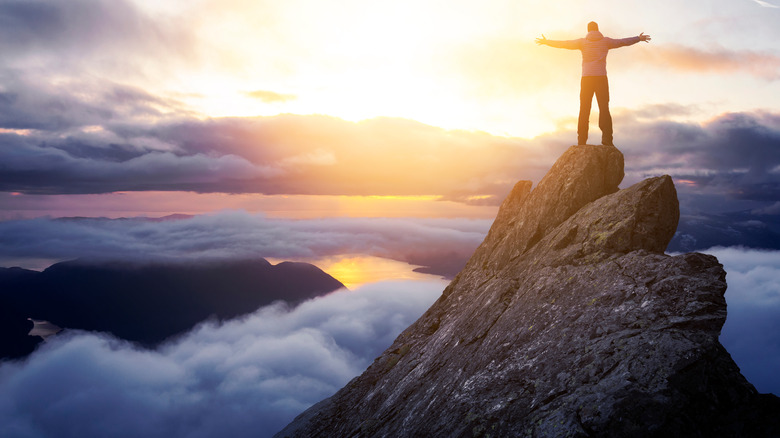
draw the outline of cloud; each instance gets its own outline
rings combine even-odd
[[[763,7],[768,8],[780,8],[780,6],[778,6],[768,2],[760,0],[754,0],[757,4]]]
[[[780,251],[764,251],[732,247],[730,248],[714,248],[704,251],[717,257],[727,272],[728,287],[726,294],[728,309],[728,316],[720,337],[721,342],[730,353],[745,377],[761,392],[771,392],[780,396],[780,381],[775,370],[780,369]]]
[[[780,201],[777,201],[772,204],[768,206],[756,209],[752,211],[753,214],[761,216],[762,215],[780,215]]]
[[[661,103],[657,104],[649,104],[627,111],[631,116],[638,119],[653,120],[661,119],[662,120],[669,120],[678,117],[683,117],[701,113],[701,109],[695,105],[684,105],[677,103]],[[613,117],[623,112],[619,108],[613,112]]]
[[[25,1],[3,0],[0,4],[0,47],[5,55],[2,64],[7,67],[26,67],[36,70],[44,65],[63,71],[73,72],[81,70],[91,61],[97,61],[101,67],[122,75],[137,73],[143,70],[143,66],[131,61],[138,56],[155,56],[165,60],[191,55],[189,48],[192,38],[180,22],[164,16],[151,17],[128,0],[72,0],[66,3],[53,0],[33,0]]]
[[[192,114],[176,99],[164,99],[153,95],[139,88],[104,79],[91,78],[87,79],[75,77],[53,80],[34,72],[0,71],[0,127],[8,129],[29,129],[41,131],[36,134],[39,141],[47,141],[47,132],[65,136],[65,142],[73,142],[79,134],[78,128],[96,128],[111,122],[128,123],[151,118],[162,119],[171,114],[179,116]]]
[[[184,114],[180,102],[158,98],[139,89],[105,81],[76,87],[78,94],[62,87],[38,86],[34,80],[12,75],[0,95],[0,126],[9,129],[0,135],[1,191],[34,194],[84,194],[123,191],[190,191],[202,193],[251,193],[271,195],[344,195],[433,196],[466,204],[499,205],[516,181],[526,179],[538,182],[575,135],[564,130],[530,140],[493,136],[486,133],[447,130],[404,119],[380,118],[354,123],[327,116],[282,115],[270,117],[204,119],[171,116]],[[691,193],[724,195],[732,198],[770,203],[780,201],[780,116],[767,112],[726,113],[705,122],[671,121],[669,117],[683,119],[700,111],[697,107],[667,103],[614,112],[620,146],[626,155],[627,182],[662,173],[693,183],[685,189]]]
[[[117,143],[101,141],[107,134],[101,131],[95,134],[82,132],[64,139],[53,137],[35,139],[25,136],[10,134],[0,135],[0,141],[6,146],[0,154],[7,164],[0,179],[0,189],[14,187],[30,193],[49,193],[53,191],[63,193],[102,193],[120,190],[151,190],[160,186],[192,190],[222,182],[228,185],[243,180],[255,180],[283,172],[282,170],[251,163],[242,157],[231,154],[209,155],[200,152],[185,154],[175,153],[176,145],[167,145],[171,150],[160,150],[166,143],[143,137]]]
[[[260,257],[289,260],[309,260],[346,254],[362,254],[393,259],[434,268],[435,273],[452,276],[463,267],[453,267],[453,260],[465,261],[482,241],[490,225],[490,220],[437,219],[338,218],[309,220],[272,219],[243,212],[223,212],[180,220],[157,222],[138,220],[112,220],[102,219],[56,220],[45,218],[0,222],[0,244],[3,248],[0,265],[28,266],[41,260],[59,260],[81,258],[132,260],[160,259],[164,260],[233,259]]]
[[[287,94],[282,94],[271,91],[263,90],[256,90],[244,93],[250,97],[258,99],[266,103],[284,102],[296,99],[297,98],[295,95]]]
[[[113,123],[108,113],[102,116],[109,120],[96,132],[82,129],[67,133],[38,131],[25,135],[5,134],[0,141],[8,147],[0,148],[0,158],[7,164],[0,181],[0,190],[37,194],[92,193],[147,190],[312,195],[437,195],[447,199],[480,197],[493,205],[498,205],[519,177],[539,179],[562,146],[547,148],[521,139],[509,139],[476,132],[450,131],[407,120],[383,118],[354,123],[330,117],[288,115],[239,119],[218,119],[152,123]],[[44,128],[78,121],[64,122],[52,115],[56,122],[8,124],[17,128]],[[169,149],[161,152],[150,146],[150,140]],[[11,102],[6,113],[11,114],[16,103]],[[90,119],[81,124],[96,123]]]
[[[726,50],[726,49],[707,51],[695,48],[678,45],[660,45],[647,55],[646,60],[655,65],[662,65],[666,68],[673,68],[681,71],[692,72],[722,73],[745,72],[749,74],[768,81],[780,80],[780,56],[772,53],[755,52],[746,50]]]
[[[669,174],[678,181],[677,189],[684,194],[712,195],[718,198],[717,202],[732,199],[770,203],[780,200],[780,175],[776,170],[780,160],[780,116],[770,113],[727,113],[702,124],[658,120],[647,122],[634,119],[630,116],[621,116],[617,123],[621,124],[621,149],[625,153],[627,178],[623,185],[654,175]]]
[[[181,17],[159,11],[152,14],[130,0],[73,0],[66,3],[55,0],[0,0],[0,48],[4,55],[0,61],[0,127],[8,129],[25,129],[66,132],[75,128],[100,126],[110,121],[127,123],[139,120],[162,119],[175,113],[175,117],[191,117],[194,113],[168,92],[154,94],[142,88],[177,75],[178,68],[192,64],[201,55],[196,50],[197,33]]]
[[[81,194],[121,191],[191,191],[203,193],[254,193],[270,195],[345,195],[434,196],[463,203],[499,205],[516,181],[526,179],[538,182],[567,145],[565,130],[531,140],[500,137],[478,132],[450,131],[403,119],[380,118],[354,123],[331,117],[286,115],[267,117],[115,123],[109,113],[94,117],[109,120],[97,127],[48,132],[46,127],[75,124],[41,109],[41,116],[8,126],[34,129],[24,135],[10,133],[0,134],[0,159],[5,167],[0,179],[0,191],[40,194]],[[656,104],[633,111],[615,111],[615,123],[620,126],[620,147],[626,156],[627,183],[666,172],[679,180],[692,181],[688,191],[770,203],[780,201],[780,116],[770,112],[725,113],[703,124],[663,119],[664,112],[682,118],[698,109],[674,104]],[[128,100],[128,111],[142,111],[164,104],[131,89],[119,92]],[[11,115],[16,104],[12,98],[5,114]],[[79,113],[66,104],[63,111],[69,114]],[[81,126],[97,122],[86,116]]]
[[[354,292],[342,291],[307,302],[291,310],[280,305],[265,307],[248,317],[221,325],[205,324],[157,350],[143,350],[101,334],[78,332],[57,336],[25,361],[0,364],[0,435],[10,437],[76,436],[83,437],[156,437],[271,436],[308,406],[330,395],[358,374],[439,296],[445,285],[442,281],[423,282],[389,282],[367,285]]]

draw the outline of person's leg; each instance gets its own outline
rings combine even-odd
[[[595,93],[599,108],[599,127],[602,132],[602,144],[607,145],[613,145],[613,135],[612,120],[609,108],[609,88],[607,76],[600,76],[598,82],[595,87]]]
[[[593,77],[585,76],[581,80],[580,103],[580,108],[578,120],[578,144],[583,145],[587,142],[589,126],[589,119],[593,95],[595,91],[593,85]]]

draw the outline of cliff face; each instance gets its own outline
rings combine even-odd
[[[604,146],[571,146],[532,192],[530,182],[519,182],[504,202],[489,233],[461,273],[450,283],[440,299],[361,375],[331,397],[310,408],[276,436],[280,437],[347,436],[745,436],[780,436],[780,403],[775,396],[758,394],[717,340],[726,316],[725,273],[715,257],[694,253],[672,257],[662,254],[676,230],[679,212],[675,188],[669,176],[650,178],[622,191],[617,188],[623,177],[623,156],[616,148]]]

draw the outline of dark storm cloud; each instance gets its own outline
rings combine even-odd
[[[96,219],[66,220],[38,219],[0,222],[0,266],[27,266],[26,260],[60,260],[82,258],[128,260],[160,259],[164,260],[233,259],[260,257],[293,260],[310,259],[347,254],[367,254],[427,266],[452,263],[453,258],[464,262],[485,237],[491,220],[441,219],[335,218],[331,219],[301,220],[272,219],[240,212],[225,212],[180,220],[157,222],[138,220],[118,220]]]
[[[624,183],[635,182],[645,177],[667,173],[674,177],[679,192],[703,195],[716,195],[723,199],[732,199],[771,202],[780,200],[780,116],[767,113],[732,113],[723,115],[703,125],[677,122],[659,121],[644,122],[628,117],[621,117],[621,148],[625,154],[627,179]]]
[[[0,436],[9,437],[206,437],[225,436],[270,437],[308,406],[332,394],[359,373],[438,297],[445,286],[443,282],[390,282],[367,285],[353,292],[342,291],[304,303],[292,310],[279,305],[262,308],[250,316],[220,325],[204,324],[186,335],[156,350],[143,350],[104,335],[78,332],[56,337],[24,362],[0,364]]]
[[[156,150],[136,150],[137,146],[124,144],[117,145],[105,144],[98,147],[88,143],[76,141],[64,141],[51,144],[32,144],[24,139],[14,139],[6,142],[2,155],[6,167],[0,174],[0,190],[11,191],[21,191],[31,193],[96,193],[123,190],[152,190],[164,188],[172,190],[191,190],[221,184],[229,186],[231,182],[243,179],[256,179],[279,171],[254,165],[243,158],[234,155],[210,156],[201,153],[180,155],[174,151]]]
[[[24,75],[18,72],[0,72],[0,128],[11,129],[29,129],[41,131],[33,136],[40,143],[50,141],[45,134],[56,132],[58,135],[75,128],[103,125],[112,122],[129,122],[138,118],[161,117],[168,112],[175,111],[182,115],[188,114],[178,101],[161,99],[138,88],[103,80],[82,80],[75,78],[55,84],[34,75]],[[63,141],[72,141],[73,133]]]

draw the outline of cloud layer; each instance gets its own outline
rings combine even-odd
[[[623,125],[624,142],[621,148],[625,154],[627,174],[623,186],[653,175],[668,174],[674,177],[683,208],[690,207],[688,196],[698,196],[703,207],[718,211],[725,211],[724,202],[731,200],[774,202],[780,197],[780,116],[769,113],[731,113],[720,116],[703,125],[659,120],[647,121],[629,114],[619,116],[619,123]],[[708,201],[706,196],[716,196]]]
[[[101,193],[117,191],[161,190],[240,193],[345,195],[438,195],[445,198],[466,201],[471,196],[504,196],[506,187],[521,175],[538,179],[551,154],[562,151],[561,145],[543,153],[526,141],[494,137],[483,133],[451,132],[407,120],[378,119],[357,123],[321,116],[283,116],[247,119],[192,120],[172,123],[107,125],[114,116],[112,112],[89,111],[79,120],[43,114],[38,117],[21,117],[10,103],[5,115],[18,121],[5,123],[19,129],[39,129],[49,124],[52,131],[36,131],[20,135],[10,133],[0,136],[0,142],[4,143],[0,157],[7,164],[0,181],[0,190],[27,193]],[[66,103],[63,111],[75,118],[80,117],[75,104]],[[100,123],[100,118],[107,120],[102,129],[92,131],[83,127]],[[133,105],[145,105],[148,96],[134,96]],[[57,128],[64,124],[77,125],[65,134]]]
[[[728,316],[721,333],[720,340],[735,360],[743,374],[761,392],[771,392],[780,396],[780,379],[777,374],[780,364],[780,251],[765,251],[731,247],[733,248],[715,248],[704,251],[717,257],[726,270],[728,287],[726,294],[728,309]]]
[[[484,238],[492,221],[460,219],[414,219],[342,218],[307,220],[292,220],[272,219],[243,212],[224,212],[178,220],[158,222],[143,220],[73,219],[68,220],[38,219],[0,222],[0,245],[3,249],[0,266],[42,267],[29,265],[43,260],[56,261],[78,258],[109,260],[155,260],[242,259],[259,257],[300,261],[347,254],[362,254],[389,258],[414,264],[442,268],[434,271],[446,275],[455,275],[450,266],[453,260],[465,261]]]
[[[446,284],[440,281],[426,282],[392,282],[367,285],[354,292],[342,291],[304,303],[293,311],[280,306],[266,307],[248,317],[218,326],[208,323],[154,351],[140,349],[100,334],[76,332],[57,337],[24,362],[0,364],[0,435],[12,437],[172,436],[201,437],[229,434],[233,436],[271,436],[305,408],[333,393],[360,372],[438,297]],[[780,363],[780,288],[780,252],[718,247],[707,252],[717,255],[727,270],[729,315],[720,338],[748,379],[761,392],[780,393],[776,370]]]
[[[563,132],[530,140],[497,137],[482,133],[449,131],[402,119],[377,119],[356,123],[323,116],[284,116],[241,119],[190,120],[177,122],[105,124],[103,128],[89,129],[95,118],[114,116],[86,109],[80,122],[57,116],[22,117],[17,127],[35,128],[29,123],[52,125],[75,123],[83,128],[39,130],[0,133],[0,159],[4,164],[0,182],[1,191],[37,194],[97,193],[144,190],[315,195],[436,195],[445,200],[498,205],[518,179],[539,180],[569,143]],[[666,173],[676,178],[681,194],[710,195],[769,203],[780,200],[780,115],[769,113],[731,113],[702,124],[662,120],[668,110],[678,115],[687,108],[655,106],[616,113],[616,124],[620,125],[621,150],[626,154],[627,185],[645,177]],[[126,89],[129,106],[143,112],[152,97]],[[65,102],[63,111],[75,118],[82,117]],[[18,117],[12,103],[4,117]]]
[[[307,302],[292,310],[279,306],[265,307],[248,317],[220,325],[206,324],[155,351],[143,350],[104,335],[78,332],[56,337],[24,362],[0,364],[0,435],[7,437],[138,437],[156,437],[271,436],[308,406],[330,395],[358,374],[439,296],[445,285],[441,281],[374,283],[354,292],[342,291]]]

